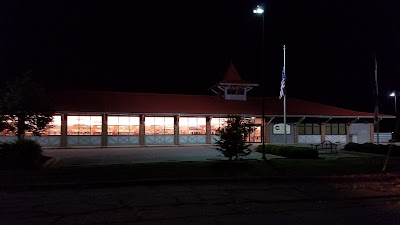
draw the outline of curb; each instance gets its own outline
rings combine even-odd
[[[214,184],[219,183],[240,183],[247,182],[254,183],[271,182],[275,183],[298,182],[313,182],[317,183],[320,182],[339,183],[364,182],[387,182],[394,181],[400,184],[400,173],[380,173],[378,174],[366,174],[356,175],[334,176],[301,176],[291,177],[289,176],[285,177],[281,176],[261,177],[233,177],[225,178],[227,177],[207,178],[185,178],[163,179],[148,179],[134,180],[112,181],[88,182],[55,183],[51,184],[27,184],[23,185],[19,184],[11,185],[0,185],[0,190],[15,191],[24,191],[45,190],[60,189],[83,188],[96,188],[119,187],[135,185],[135,186],[142,185],[160,185],[183,184],[206,184],[210,183]]]

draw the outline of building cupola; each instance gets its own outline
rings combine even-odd
[[[244,81],[240,76],[232,62],[231,62],[226,73],[225,74],[223,80],[221,81],[211,89],[216,94],[224,96],[225,101],[226,100],[239,100],[246,101],[247,99],[247,92],[251,90],[254,87],[258,86],[258,84],[252,82]]]

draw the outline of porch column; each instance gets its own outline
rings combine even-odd
[[[107,146],[108,142],[107,144],[108,130],[108,123],[107,114],[102,114],[102,133],[101,142],[101,146]]]
[[[293,125],[292,123],[293,131],[294,139],[294,143],[297,144],[298,142],[298,125],[299,124],[295,123]]]
[[[374,143],[374,124],[372,123],[370,123],[370,143]]]
[[[62,147],[66,147],[68,143],[67,142],[67,114],[61,114],[61,129],[60,146]]]
[[[206,117],[206,144],[211,144],[211,121],[212,117]]]
[[[321,126],[321,142],[324,142],[325,140],[326,132],[325,127],[325,123],[322,123]]]
[[[350,139],[350,123],[346,123],[346,143],[349,143]]]
[[[174,143],[175,145],[179,145],[179,116],[174,116]]]
[[[139,145],[145,145],[145,116],[143,115],[139,115],[140,122],[139,127]]]
[[[266,120],[265,123],[264,132],[263,132],[265,136],[263,137],[265,137],[264,141],[266,142],[264,143],[269,143],[271,142],[270,138],[270,134],[271,128],[270,130],[271,124],[272,123],[266,123]]]

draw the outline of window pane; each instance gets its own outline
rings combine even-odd
[[[164,124],[165,120],[165,118],[163,117],[155,117],[154,120],[154,125],[159,125]]]
[[[345,135],[346,133],[346,125],[344,124],[340,124],[339,126],[339,130],[338,134],[341,135]]]
[[[53,116],[53,121],[49,123],[48,127],[43,134],[44,135],[61,135],[61,116],[57,115],[55,116]]]
[[[227,122],[228,118],[212,118],[210,124],[211,122],[211,134],[215,135],[219,127],[222,127],[226,125],[226,120]]]
[[[119,126],[124,125],[129,125],[130,120],[129,117],[125,117],[121,116],[119,118],[118,125],[121,125]]]
[[[317,126],[314,125],[313,128],[313,135],[320,135],[320,127],[317,123]]]
[[[145,134],[147,135],[151,135],[155,133],[154,121],[154,117],[145,117]]]
[[[338,135],[339,133],[339,131],[338,126],[332,126],[332,134],[334,135]]]
[[[332,134],[331,129],[331,124],[325,124],[325,134],[327,135],[331,135]]]
[[[100,125],[101,127],[102,123],[102,116],[90,116],[89,118],[91,122],[91,125]]]
[[[77,135],[79,131],[79,116],[68,116],[67,119],[67,134],[70,135]]]
[[[102,126],[100,125],[94,125],[96,126],[92,126],[91,129],[91,135],[101,135],[102,133]]]
[[[102,130],[101,126],[102,122],[102,117],[100,116],[68,116],[67,121],[67,134],[70,135],[101,135]]]
[[[206,118],[188,117],[180,117],[179,120],[179,133],[182,134],[206,134]]]
[[[159,125],[154,125],[154,133],[155,135],[159,135],[164,134],[164,127]]]
[[[119,125],[118,118],[118,116],[108,116],[107,119],[107,124],[110,125]]]
[[[138,117],[130,117],[129,125],[135,125],[139,126],[140,124],[140,118]]]
[[[139,133],[139,117],[119,116],[108,116],[108,134],[111,135],[138,135]]]
[[[298,134],[301,135],[305,135],[305,128],[306,127],[299,125],[298,130]]]
[[[107,128],[108,132],[108,135],[118,135],[118,125],[108,125],[108,130]]]
[[[174,118],[172,117],[145,117],[145,134],[152,135],[174,134]]]
[[[168,134],[170,135],[174,134],[174,118],[172,117],[164,117],[165,121],[164,124],[165,122],[164,134]]]
[[[130,128],[130,135],[139,135],[139,125],[131,125]]]
[[[305,129],[305,134],[308,135],[312,135],[312,127],[310,126],[306,126]]]
[[[146,126],[150,126],[155,124],[155,117],[145,117],[145,124]]]
[[[189,118],[185,117],[181,117],[180,119],[179,117],[179,134],[189,134]]]

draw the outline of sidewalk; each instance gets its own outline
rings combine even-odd
[[[105,165],[118,164],[146,163],[155,162],[165,162],[188,161],[200,161],[221,160],[226,159],[215,148],[213,145],[192,145],[190,146],[166,146],[132,147],[120,147],[112,148],[108,147],[96,148],[83,148],[61,149],[44,149],[42,154],[52,157],[59,158],[60,160],[54,167],[81,166]],[[262,153],[254,152],[251,154],[242,158],[249,160],[257,160],[262,158]],[[285,158],[278,156],[266,154],[268,159],[275,158]]]

